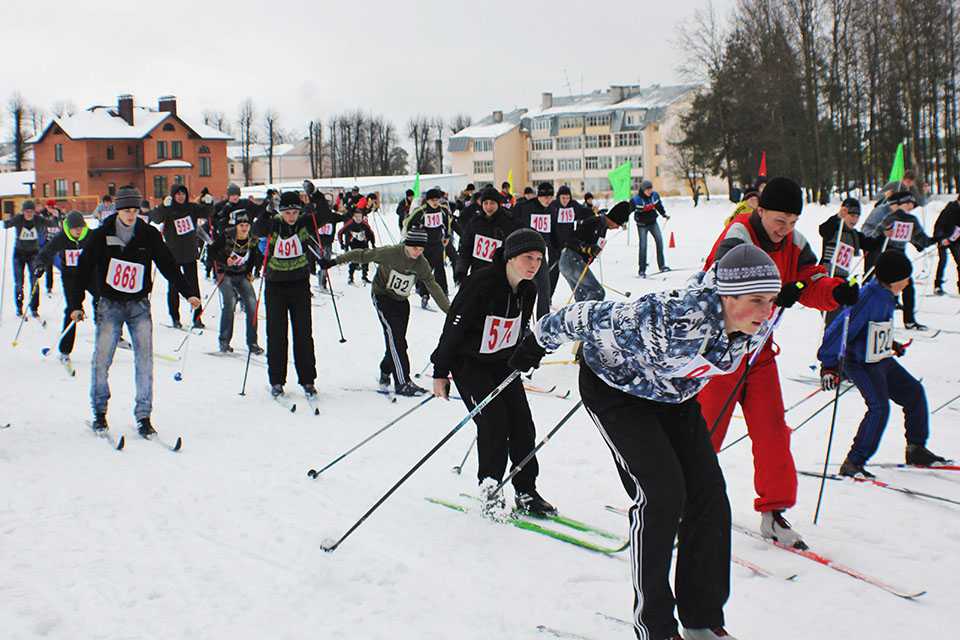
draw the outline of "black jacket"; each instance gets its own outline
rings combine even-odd
[[[578,211],[578,216],[572,232],[566,240],[565,247],[580,254],[588,262],[594,258],[599,252],[599,243],[605,236],[608,228],[605,214],[593,214],[591,210],[581,206]]]
[[[329,246],[333,243],[337,230],[337,224],[351,219],[353,214],[349,213],[340,214],[331,210],[325,198],[321,196],[312,203],[307,205],[304,210],[304,214],[310,218],[311,229],[315,235],[319,236],[321,244]]]
[[[345,223],[338,233],[338,240],[342,246],[347,246],[351,249],[359,249],[372,247],[376,247],[374,231],[365,219],[358,223],[351,219],[351,220]]]
[[[469,223],[464,226],[459,249],[457,262],[454,270],[458,280],[479,269],[491,265],[494,251],[502,245],[504,239],[512,232],[518,228],[517,224],[508,211],[499,207],[492,216],[488,217],[482,213],[472,217]]]
[[[557,246],[554,239],[554,225],[549,210],[542,205],[537,198],[519,201],[509,210],[518,227],[531,227],[538,231],[544,239],[547,245],[551,250]]]
[[[264,279],[268,282],[288,282],[309,279],[310,274],[308,254],[317,251],[315,230],[311,215],[302,213],[293,225],[286,224],[279,213],[272,215],[266,211],[255,221],[252,231],[257,237],[267,237],[267,259]]]
[[[507,280],[501,248],[495,255],[492,265],[474,272],[461,286],[449,309],[439,343],[431,357],[435,378],[445,378],[467,358],[487,362],[506,362],[526,332],[533,311],[536,298],[536,286],[532,281],[522,280],[514,293]]]
[[[859,230],[846,228],[838,216],[834,215],[821,224],[818,229],[820,235],[823,240],[823,249],[820,260],[820,264],[826,266],[829,273],[832,263],[836,244],[838,227],[843,224],[843,228],[840,241],[853,248],[853,256],[859,255],[863,251],[869,252],[880,249],[884,243],[885,236],[871,238],[866,236]],[[847,278],[850,274],[848,270],[837,264],[834,275],[838,277]]]
[[[66,230],[62,230],[45,243],[38,255],[34,258],[31,266],[36,271],[42,270],[52,263],[60,270],[64,279],[75,277],[79,266],[79,259],[84,249],[89,245],[92,234],[92,230],[84,226],[81,237],[75,240]]]
[[[162,205],[153,209],[148,213],[151,222],[163,224],[163,238],[178,264],[188,264],[195,261],[199,258],[197,227],[201,220],[210,218],[214,212],[212,206],[189,202],[189,194],[183,185],[174,185],[171,190],[171,198],[175,191],[183,191],[188,198],[183,204],[179,204],[174,201],[169,207]]]
[[[939,215],[934,226],[934,236],[940,238],[950,238],[958,227],[960,227],[960,201],[954,200],[946,205]]]
[[[26,220],[22,212],[4,221],[4,228],[12,228],[16,230],[16,235],[14,245],[14,252],[25,258],[30,258],[40,250],[40,246],[45,240],[47,224],[42,216],[34,214],[31,220]]]
[[[573,232],[575,221],[585,216],[582,212],[584,207],[571,198],[566,207],[562,206],[558,197],[546,208],[551,216],[551,222],[553,229],[553,234],[555,245],[560,248],[567,246],[567,241]]]
[[[404,224],[404,230],[413,229],[421,229],[427,233],[428,243],[433,245],[440,244],[442,240],[449,238],[450,233],[451,217],[449,209],[442,205],[434,210],[426,203],[410,213]]]
[[[214,259],[217,273],[221,273],[229,275],[248,275],[256,265],[262,263],[263,256],[258,247],[258,240],[251,232],[246,239],[241,241],[236,239],[236,231],[234,227],[215,238],[209,249],[210,253]],[[232,257],[240,261],[235,264],[229,265],[228,260]]]
[[[186,282],[159,231],[139,218],[135,222],[133,235],[127,245],[123,246],[116,234],[118,215],[114,214],[103,221],[102,225],[89,234],[89,243],[80,256],[77,269],[77,276],[67,289],[69,311],[82,308],[85,289],[99,290],[102,297],[117,301],[128,301],[148,298],[152,288],[151,263],[155,264],[163,276],[187,298],[199,295],[191,283]]]

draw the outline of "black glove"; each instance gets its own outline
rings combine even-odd
[[[454,283],[459,286],[463,283],[467,276],[466,272],[460,271],[454,271],[453,276]]]
[[[836,389],[840,381],[839,373],[836,368],[828,367],[822,365],[820,370],[821,388],[825,391],[831,391]]]
[[[912,338],[908,342],[904,343],[900,343],[896,341],[892,341],[892,349],[896,357],[901,357],[905,354],[907,349],[912,343]]]
[[[329,269],[335,266],[337,266],[337,262],[335,260],[327,258],[321,258],[317,260],[317,264],[324,270]]]
[[[784,309],[792,307],[800,298],[804,284],[801,282],[791,282],[783,285],[781,290],[776,299],[775,304]]]
[[[520,343],[515,349],[508,362],[509,366],[513,369],[523,372],[533,368],[538,368],[541,360],[547,352],[537,342],[533,333],[529,333]]]
[[[833,289],[832,294],[835,301],[840,305],[851,306],[857,303],[859,296],[859,285],[846,282],[843,282]]]

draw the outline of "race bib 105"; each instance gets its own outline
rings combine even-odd
[[[557,218],[558,223],[565,224],[572,224],[575,219],[575,212],[573,208],[559,208]]]
[[[551,219],[549,214],[531,214],[530,219],[530,223],[532,228],[541,233],[547,234],[551,232]]]

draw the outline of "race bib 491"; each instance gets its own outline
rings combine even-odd
[[[274,253],[278,258],[285,259],[290,259],[300,257],[304,252],[298,235],[293,235],[287,238],[278,238],[275,245]]]

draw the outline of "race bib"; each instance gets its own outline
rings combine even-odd
[[[359,242],[366,242],[366,235],[364,231],[352,231],[351,234],[354,241]]]
[[[842,269],[848,273],[852,265],[855,250],[854,247],[841,241],[838,244],[834,258],[834,263],[836,267]]]
[[[442,214],[439,212],[435,213],[424,213],[424,226],[428,228],[436,228],[442,226]]]
[[[19,239],[22,241],[34,241],[38,240],[38,233],[36,228],[29,229],[24,227],[20,230]]]
[[[108,264],[106,275],[106,283],[115,290],[120,292],[134,294],[138,293],[142,290],[145,270],[144,265],[126,261],[115,258],[111,258]]]
[[[869,321],[866,338],[865,363],[874,363],[879,362],[889,357],[893,354],[892,346],[893,338],[893,334],[892,321],[880,322]]]
[[[725,370],[718,367],[702,356],[698,354],[689,362],[683,366],[666,374],[666,377],[672,378],[699,379],[725,375],[734,369]]]
[[[520,333],[520,323],[521,317],[507,318],[495,316],[487,316],[485,322],[479,351],[482,355],[492,353],[515,346],[518,341]]]
[[[492,261],[494,252],[502,245],[502,240],[496,239],[481,235],[476,235],[473,247],[473,257],[479,259],[490,262]]]
[[[950,243],[956,242],[959,238],[960,240],[960,227],[956,226],[955,226],[953,231],[949,238]]]
[[[558,223],[567,224],[572,224],[575,219],[575,212],[573,208],[559,208],[557,218]]]
[[[333,234],[333,227],[332,223],[326,223],[318,228],[318,234],[328,236]]]
[[[913,222],[906,222],[898,221],[893,223],[891,240],[904,242],[908,242],[912,238],[913,226]]]
[[[192,217],[186,215],[185,217],[177,218],[173,221],[175,230],[178,235],[184,235],[194,231],[195,229],[194,223]]]
[[[247,263],[249,254],[249,250],[242,255],[232,252],[228,259],[228,264],[232,266],[241,266]]]
[[[275,245],[274,254],[281,259],[291,259],[299,257],[303,254],[302,246],[298,235],[293,235],[287,238],[278,238]]]
[[[83,249],[64,249],[64,259],[66,267],[77,267],[79,259]]]
[[[416,277],[415,274],[402,274],[395,271],[391,270],[387,278],[386,289],[402,297],[408,297],[413,290]]]
[[[530,223],[532,228],[541,233],[547,234],[551,232],[551,218],[549,214],[531,214],[530,219]]]

